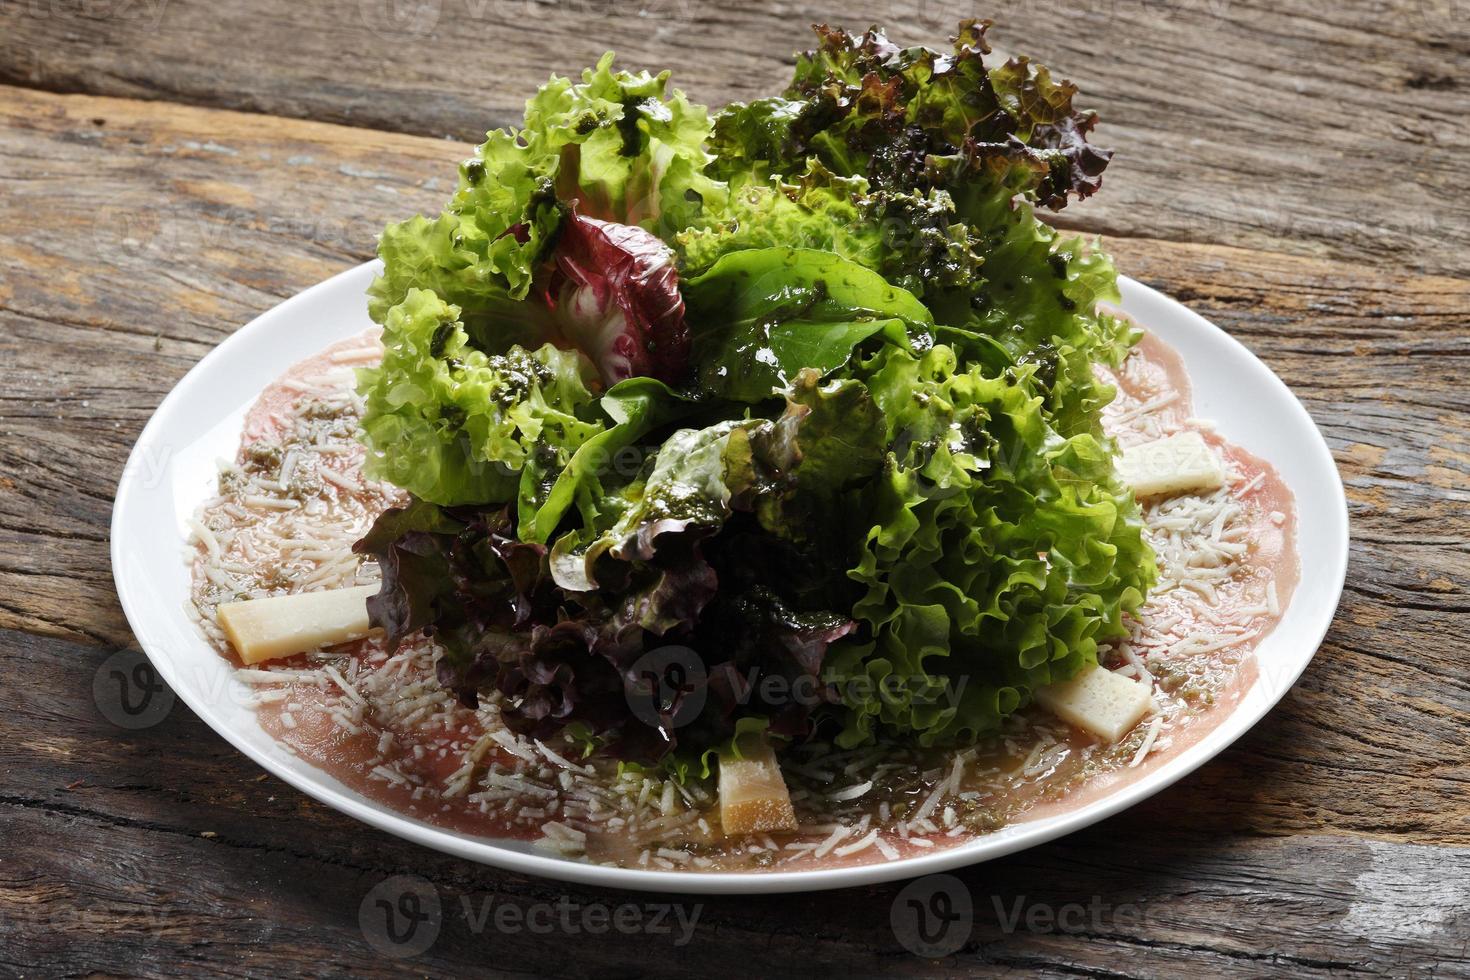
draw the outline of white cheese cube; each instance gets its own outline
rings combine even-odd
[[[243,662],[252,664],[293,655],[363,637],[372,632],[365,604],[367,598],[379,591],[377,584],[359,587],[297,594],[221,604],[217,610],[220,624]]]
[[[798,825],[788,790],[773,751],[763,740],[759,745],[742,744],[743,755],[739,758],[727,753],[720,754],[718,791],[722,828],[730,836],[776,831],[795,831]]]
[[[1041,688],[1034,693],[1036,701],[1063,720],[1115,744],[1134,727],[1151,708],[1151,686],[1098,667],[1086,668],[1070,681]]]
[[[1160,440],[1125,448],[1118,461],[1119,476],[1139,498],[1176,493],[1214,491],[1225,484],[1225,473],[1219,460],[1198,432],[1190,430]]]

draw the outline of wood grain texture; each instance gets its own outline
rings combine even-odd
[[[466,146],[438,139],[173,104],[0,87],[0,654],[17,683],[0,685],[0,972],[287,974],[308,963],[325,975],[389,975],[396,967],[369,949],[359,924],[358,903],[385,877],[413,872],[432,882],[446,909],[442,938],[408,969],[436,975],[472,971],[573,975],[1006,972],[1071,976],[1466,974],[1469,942],[1470,800],[1470,690],[1459,642],[1470,606],[1470,396],[1463,384],[1470,353],[1470,280],[1408,270],[1392,243],[1372,236],[1329,246],[1295,223],[1264,239],[1225,225],[1187,245],[1151,218],[1171,202],[1132,200],[1130,225],[1100,207],[1123,180],[1068,217],[1120,233],[1109,241],[1122,269],[1180,298],[1239,337],[1296,390],[1327,436],[1348,487],[1354,533],[1347,594],[1322,651],[1283,705],[1220,759],[1142,807],[1065,841],[960,874],[976,902],[975,933],[960,954],[936,964],[909,956],[887,924],[897,887],[814,896],[704,903],[694,942],[677,947],[670,937],[474,932],[460,902],[637,904],[658,899],[581,890],[470,866],[372,832],[259,773],[182,707],[143,732],[113,728],[93,704],[91,681],[107,653],[132,641],[113,592],[106,547],[111,497],[133,441],[167,389],[221,338],[285,297],[370,255],[373,234],[387,220],[440,205]],[[1078,928],[1005,929],[997,910],[1089,904],[1095,895],[1112,910]],[[0,60],[21,28],[40,30],[7,5],[0,23]],[[329,105],[258,103],[246,108],[332,115]],[[126,58],[110,46],[114,76],[144,89]],[[510,100],[525,84],[497,80],[483,101]],[[1372,213],[1324,202],[1341,219],[1372,224]],[[1464,273],[1459,248],[1428,267]],[[289,74],[309,35],[278,52]],[[227,102],[246,89],[216,80],[213,99]],[[1080,74],[1088,59],[1075,51],[1055,59]],[[644,37],[649,62],[669,60],[660,43]],[[102,78],[77,74],[74,84],[110,90]],[[558,57],[582,61],[572,34]],[[331,86],[300,83],[316,99]]]
[[[489,128],[519,121],[522,101],[549,73],[574,74],[612,48],[631,66],[674,69],[677,84],[714,106],[775,91],[789,79],[791,52],[809,46],[808,23],[885,24],[900,43],[941,43],[962,16],[994,18],[1001,53],[1026,53],[1076,79],[1105,119],[1101,140],[1120,149],[1104,193],[1085,219],[1089,227],[1119,234],[1382,261],[1425,272],[1470,271],[1470,210],[1460,189],[1470,134],[1461,122],[1470,75],[1470,11],[1463,0],[1003,0],[978,6],[953,0],[725,4],[707,0],[266,0],[230,5],[197,0],[3,0],[0,4],[0,81],[56,90],[171,100],[475,141]]]

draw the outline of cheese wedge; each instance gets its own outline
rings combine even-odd
[[[1150,686],[1099,667],[1090,667],[1069,681],[1040,688],[1035,693],[1035,701],[1065,721],[1113,743],[1122,739],[1150,710],[1152,690]]]
[[[379,591],[377,584],[360,587],[305,593],[221,604],[217,610],[219,622],[243,662],[248,665],[285,657],[363,637],[372,632],[365,604],[367,598]]]
[[[742,743],[742,757],[721,753],[719,760],[719,781],[718,790],[722,828],[730,836],[776,831],[795,831],[798,825],[788,790],[771,746],[763,740],[756,744],[752,738],[749,745]]]
[[[1118,473],[1123,482],[1131,487],[1138,498],[1188,492],[1212,491],[1224,485],[1225,474],[1221,463],[1199,433],[1191,430],[1182,432],[1157,441],[1129,447],[1123,450],[1118,461]]]

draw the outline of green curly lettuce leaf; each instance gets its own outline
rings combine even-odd
[[[460,306],[471,334],[492,336],[527,295],[570,208],[585,217],[644,227],[665,237],[697,222],[706,202],[721,202],[725,187],[705,174],[709,156],[703,145],[711,127],[708,110],[668,87],[669,73],[613,71],[610,52],[576,82],[554,76],[527,104],[522,128],[492,130],[473,156],[460,166],[459,187],[439,219],[416,217],[384,229],[378,250],[385,269],[369,290],[369,311],[379,323],[414,287],[432,289],[447,302]],[[481,342],[491,352],[509,345]]]
[[[838,645],[828,658],[825,679],[847,692],[839,742],[850,746],[871,739],[879,731],[915,738],[923,744],[966,740],[993,730],[1039,686],[1068,678],[1096,658],[1098,642],[1126,636],[1122,615],[1138,610],[1154,577],[1154,565],[1131,494],[1115,482],[1109,450],[1089,433],[1063,437],[1050,426],[1038,398],[1022,377],[988,377],[977,365],[962,366],[951,347],[941,345],[919,356],[890,346],[871,358],[861,373],[887,422],[889,453],[881,477],[871,485],[860,509],[872,521],[851,577],[867,589],[853,609],[872,634],[866,642]]]
[[[604,501],[615,487],[631,479],[641,466],[646,452],[638,443],[652,430],[674,421],[689,409],[688,401],[661,382],[651,378],[631,378],[613,387],[599,401],[611,424],[579,446],[563,466],[536,466],[534,474],[523,482],[519,517],[520,533],[524,540],[546,543],[574,506],[585,524],[596,525]]]
[[[872,479],[881,469],[887,443],[885,418],[864,384],[850,377],[823,381],[815,369],[804,369],[787,389],[786,425],[782,433],[795,441],[782,452],[795,477],[787,493],[767,493],[758,499],[754,509],[762,526],[771,534],[810,549],[832,552],[831,544],[847,534],[845,525],[852,520],[842,507],[845,494]]]
[[[891,188],[872,188],[864,176],[837,177],[813,157],[805,162],[806,169],[787,174],[742,173],[732,176],[723,210],[706,212],[706,223],[678,233],[675,243],[687,275],[703,271],[728,252],[764,247],[798,247],[828,251],[880,273],[893,284],[917,294],[937,285],[952,289],[975,282],[980,259],[970,250],[966,226],[958,220],[950,194],[942,189],[902,191]]]
[[[965,328],[991,337],[1019,363],[1036,365],[1036,381],[1052,423],[1064,434],[1085,433],[1100,435],[1101,410],[1116,395],[1112,387],[1096,377],[1094,362],[1118,366],[1141,334],[1131,323],[1098,310],[1099,303],[1118,304],[1117,274],[1111,259],[1094,244],[1076,236],[1064,236],[1035,218],[1029,205],[1012,203],[1001,195],[972,190],[961,199],[961,209],[976,227],[988,229],[976,246],[983,256],[986,287],[971,296],[929,293],[925,298]]]
[[[681,230],[674,238],[685,274],[704,271],[725,253],[746,249],[781,247],[816,249],[832,252],[873,269],[883,256],[883,229],[873,224],[866,200],[868,185],[863,177],[838,177],[813,160],[810,169],[789,175],[754,172],[736,174],[729,180],[729,191],[720,209],[705,212],[705,223]]]
[[[387,480],[426,500],[441,504],[503,502],[516,498],[526,463],[538,454],[567,458],[604,427],[595,397],[586,385],[582,355],[547,345],[531,351],[515,345],[503,354],[487,354],[471,345],[457,308],[427,290],[414,289],[384,317],[385,354],[380,367],[358,370],[358,386],[364,397],[363,438],[370,450],[363,469],[370,478]]]

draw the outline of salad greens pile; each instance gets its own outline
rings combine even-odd
[[[752,727],[798,741],[822,731],[846,747],[883,737],[949,744],[990,733],[1039,686],[1073,677],[1142,603],[1155,571],[1134,500],[1117,480],[1099,412],[1114,394],[1093,365],[1118,365],[1137,336],[1098,304],[1118,300],[1112,262],[1088,241],[1059,235],[1035,215],[1097,191],[1110,154],[1087,142],[1097,117],[1074,108],[1075,87],[1024,58],[988,64],[987,22],[964,22],[950,52],[896,47],[875,29],[857,36],[823,26],[785,93],[712,113],[668,87],[668,75],[615,71],[609,54],[578,83],[554,77],[527,105],[523,129],[494,131],[461,168],[458,189],[442,215],[389,225],[380,239],[383,272],[370,289],[370,313],[385,329],[382,367],[360,372],[368,473],[410,491],[412,504],[385,513],[357,547],[381,563],[384,585],[369,610],[394,643],[423,630],[441,644],[440,677],[468,703],[498,690],[506,723],[539,738],[563,729],[606,751],[641,762],[687,758]],[[656,724],[642,724],[628,709],[651,650],[692,649],[701,667],[657,703]]]

